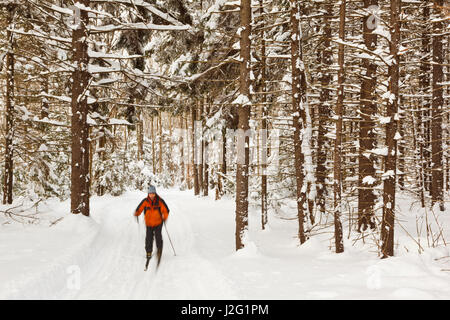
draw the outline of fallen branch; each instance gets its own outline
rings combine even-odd
[[[11,211],[18,208],[19,208],[23,206],[23,202],[19,205],[12,207],[9,208],[5,210],[0,210],[0,212],[4,213],[5,215],[6,216],[13,220],[17,222],[24,223],[24,221],[20,220],[20,218],[25,219],[33,219],[34,221],[39,220],[39,218],[34,216],[34,215],[38,213],[38,204],[43,200],[41,199],[40,199],[30,207],[26,209],[20,210],[20,212],[25,212],[32,209],[32,208],[36,207],[36,213],[32,214],[22,214],[14,212]],[[16,218],[19,217],[19,219]]]
[[[64,217],[61,217],[56,220],[50,223],[49,227],[51,227],[61,221]]]

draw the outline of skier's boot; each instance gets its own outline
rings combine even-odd
[[[152,252],[147,252],[147,258],[145,266],[145,270],[147,270],[152,254]]]
[[[157,266],[159,266],[162,254],[162,249],[158,249],[157,254]]]

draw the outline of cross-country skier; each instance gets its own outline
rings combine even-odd
[[[168,217],[170,210],[165,202],[156,192],[155,186],[151,185],[148,188],[148,196],[144,199],[141,202],[136,209],[135,213],[136,219],[144,211],[144,218],[146,226],[146,232],[145,247],[147,255],[146,269],[152,255],[153,247],[153,239],[156,238],[158,265],[159,265],[163,249],[162,228],[163,223]]]

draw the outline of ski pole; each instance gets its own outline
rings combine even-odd
[[[158,207],[158,209],[162,222],[164,226],[170,243],[174,253],[174,256],[176,256],[176,253],[172,242],[169,234],[167,228],[165,221],[163,218],[163,217],[160,207]]]
[[[137,225],[138,232],[137,233],[137,234],[140,239],[140,233],[141,235],[140,228],[139,218],[138,216],[134,216],[136,217]]]
[[[167,228],[165,221],[163,219],[163,222],[168,238],[172,248],[174,252],[174,256],[176,256],[176,253],[172,242],[169,234]]]

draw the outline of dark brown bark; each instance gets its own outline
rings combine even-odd
[[[216,199],[220,199],[225,193],[225,189],[223,183],[223,177],[221,176],[225,176],[227,173],[227,164],[226,153],[227,149],[226,142],[227,144],[226,138],[226,134],[227,128],[224,126],[222,129],[222,144],[221,159],[220,170],[218,170],[218,176],[217,180],[218,186],[218,194],[216,198]]]
[[[406,149],[405,148],[405,141],[401,140],[399,141],[398,142],[398,171],[400,172],[398,175],[398,184],[400,188],[400,190],[404,190],[405,188],[405,173],[406,169],[405,154]],[[404,137],[405,133],[405,131],[403,127],[404,121],[403,122],[404,119],[400,116],[399,122],[399,126],[398,131],[401,137]],[[400,102],[400,106],[405,105],[405,99],[402,98],[404,97],[399,97],[401,98]],[[400,57],[400,64],[402,64],[402,60]],[[404,78],[404,74],[399,77]]]
[[[261,153],[262,157],[261,159],[262,163],[261,170],[261,221],[262,229],[264,230],[266,225],[268,221],[268,207],[267,184],[267,172],[268,150],[267,146],[268,140],[267,142],[268,137],[267,124],[267,112],[266,107],[264,104],[262,107],[262,123],[261,127],[262,131],[262,142]]]
[[[422,32],[421,55],[421,63],[420,68],[419,83],[421,91],[421,106],[422,110],[420,114],[418,114],[421,118],[419,124],[421,128],[421,153],[422,161],[420,165],[423,169],[423,186],[426,191],[431,191],[431,151],[430,141],[431,137],[431,128],[430,124],[431,116],[430,112],[431,106],[430,100],[431,80],[430,73],[431,75],[430,58],[431,48],[430,21],[430,0],[423,0],[423,11],[422,22],[423,28]]]
[[[158,115],[158,120],[159,138],[159,166],[158,173],[161,174],[163,173],[163,139],[162,120],[162,112],[159,112]]]
[[[152,149],[152,170],[153,174],[156,174],[156,138],[154,121],[154,117],[152,114],[151,121],[151,131]]]
[[[184,124],[183,117],[183,113],[182,115],[178,117],[179,121],[179,128],[181,129],[181,133],[178,139],[180,154],[181,163],[180,163],[181,183],[182,186],[187,180],[186,179],[186,173],[185,156],[186,158],[185,149],[185,145],[183,133],[185,132],[186,128]]]
[[[170,113],[168,114],[169,120],[168,118],[169,126],[169,134],[167,144],[168,142],[168,154],[171,155],[173,154],[173,128],[174,118]],[[168,157],[167,162],[168,162],[169,170],[169,176],[174,177],[172,180],[173,184],[175,181],[175,176],[174,161],[173,157]]]
[[[101,134],[100,138],[98,140],[98,150],[97,148],[98,155],[98,159],[100,163],[104,163],[105,159],[106,151],[105,153],[106,141],[106,133],[104,128],[103,126],[100,130],[100,134]],[[97,195],[102,196],[105,194],[105,189],[104,185],[100,184],[99,184],[97,188]],[[103,168],[97,172],[96,177],[97,178],[102,177],[104,173],[104,172]]]
[[[327,167],[326,169],[327,154],[329,149],[328,140],[326,137],[328,123],[330,118],[331,94],[330,86],[332,78],[332,73],[331,68],[333,56],[331,42],[332,35],[331,22],[333,15],[333,2],[328,0],[325,4],[325,10],[326,12],[323,19],[324,32],[323,39],[324,37],[322,52],[321,70],[322,76],[320,80],[321,84],[320,102],[319,106],[318,125],[317,148],[317,166],[316,171],[317,185],[317,192],[316,203],[321,214],[325,214],[326,209],[325,206],[326,187]]]
[[[42,102],[41,113],[41,119],[48,118],[49,114],[49,104],[47,98],[44,97]],[[44,76],[42,88],[45,93],[48,93],[49,87],[48,76]]]
[[[398,129],[398,112],[399,90],[399,59],[398,52],[400,41],[400,12],[401,0],[391,0],[391,14],[390,12],[391,34],[390,53],[393,57],[391,66],[389,68],[389,91],[394,98],[388,101],[387,108],[387,115],[390,119],[386,126],[386,144],[388,151],[385,157],[385,172],[383,175],[384,182],[383,189],[383,215],[381,231],[381,236],[382,244],[381,251],[383,258],[394,255],[394,235],[395,213],[396,170],[397,158],[397,141],[395,137]]]
[[[261,94],[261,100],[262,104],[261,109],[261,178],[261,226],[263,231],[268,221],[267,184],[267,165],[268,155],[267,140],[268,136],[267,129],[267,117],[266,94]],[[267,66],[265,33],[263,29],[260,33],[261,41],[261,73],[260,92],[266,92],[266,70]],[[263,4],[263,0],[259,0],[260,8],[259,12],[262,17],[264,11]]]
[[[358,187],[358,231],[364,231],[369,227],[374,230],[375,226],[374,215],[375,196],[374,191],[375,165],[376,157],[369,152],[376,147],[376,138],[374,130],[376,125],[374,117],[376,116],[377,108],[375,95],[377,78],[376,79],[377,67],[375,61],[368,59],[362,59],[362,68],[366,71],[362,74],[363,79],[361,84],[360,101],[361,118],[360,122],[359,139],[359,164]],[[377,42],[377,35],[373,33],[376,26],[369,12],[363,19],[363,36],[365,45],[369,51],[375,51]],[[378,0],[364,0],[364,7],[367,8],[378,5]],[[369,180],[363,181],[366,177]]]
[[[8,51],[6,55],[6,89],[5,102],[6,106],[5,115],[5,152],[3,186],[3,204],[12,204],[13,200],[13,160],[14,150],[13,146],[14,126],[14,69],[15,62],[13,50],[14,50],[14,40],[12,31],[7,30],[6,34],[8,43]],[[14,15],[16,8],[15,4],[9,4],[7,7],[7,25],[12,26]]]
[[[187,186],[189,190],[192,188],[192,183],[191,170],[192,164],[190,160],[190,156],[191,154],[190,150],[189,137],[189,126],[188,124],[189,110],[186,110],[186,114],[184,122],[186,131],[185,139],[186,137],[186,143],[184,144],[186,148],[185,150],[186,156],[186,172]]]
[[[446,142],[446,146],[444,155],[445,159],[445,174],[444,172],[445,178],[445,191],[450,191],[450,155],[448,149],[449,144],[450,143]],[[447,82],[450,81],[450,60],[448,55],[450,43],[450,36],[447,36],[446,51],[444,56],[447,58],[446,79]],[[444,141],[449,141],[450,139],[450,114],[447,112],[445,117],[446,121],[445,126],[444,124],[445,130],[445,136]],[[450,87],[447,86],[446,92],[448,97],[450,94]]]
[[[204,136],[204,161],[203,170],[204,168],[203,179],[204,183],[203,184],[203,194],[204,196],[208,196],[209,190],[209,167],[208,163],[209,159],[208,160],[209,146],[209,142],[206,136]],[[205,105],[205,113],[203,116],[203,128],[206,128],[206,118],[208,117],[210,108],[209,106]]]
[[[89,163],[88,161],[89,167],[89,172],[88,170],[89,178],[89,193],[92,188],[92,184],[94,181],[93,176],[93,156],[95,152],[95,148],[96,144],[89,140],[88,139],[88,144],[89,152],[88,157]],[[88,137],[91,137],[92,135],[93,129],[92,127],[88,126]]]
[[[305,126],[306,120],[306,115],[303,102],[306,88],[306,81],[302,64],[302,59],[300,43],[299,16],[299,6],[298,2],[294,0],[290,0],[290,14],[291,38],[291,56],[292,78],[292,103],[294,135],[294,152],[295,164],[296,184],[297,206],[297,211],[299,226],[298,235],[301,245],[306,241],[304,229],[304,222],[306,207],[306,193],[303,188],[305,178],[304,173],[304,156],[302,152],[302,148],[301,133]]]
[[[87,121],[88,109],[87,98],[87,94],[89,75],[87,68],[89,61],[88,55],[87,36],[86,28],[88,21],[88,13],[84,10],[80,10],[79,24],[78,28],[73,31],[72,42],[74,71],[72,75],[73,82],[72,87],[72,122],[71,126],[72,140],[71,191],[71,212],[75,214],[81,213],[86,216],[89,216],[89,187],[90,183],[89,174],[89,133]],[[89,6],[89,0],[81,0],[80,3],[87,7]]]
[[[236,189],[236,251],[244,247],[244,238],[248,228],[248,184],[249,162],[249,138],[245,133],[249,130],[250,104],[244,103],[245,99],[250,100],[250,48],[251,44],[250,40],[251,28],[251,0],[241,0],[240,15],[240,26],[241,30],[240,37],[240,56],[241,60],[240,67],[240,96],[244,98],[243,105],[238,105],[238,139],[237,152]]]
[[[339,71],[338,72],[338,96],[335,113],[337,118],[336,125],[336,134],[334,150],[334,211],[335,243],[336,253],[342,253],[344,250],[342,224],[340,218],[342,207],[341,208],[342,202],[342,144],[343,126],[344,104],[344,100],[345,94],[344,90],[345,72],[344,66],[345,60],[345,51],[344,44],[340,43],[339,45],[338,58]],[[346,4],[346,0],[342,0],[340,7],[340,20],[339,37],[342,42],[345,41],[345,32]]]
[[[144,142],[143,121],[141,118],[141,111],[138,111],[137,117],[138,115],[138,120],[136,125],[137,143],[137,159],[138,161],[143,159],[144,154],[144,150],[143,146]]]
[[[433,49],[432,82],[432,112],[431,131],[432,163],[431,167],[432,175],[431,191],[432,201],[432,205],[439,201],[441,211],[444,211],[443,186],[444,181],[443,176],[443,161],[442,134],[443,130],[442,126],[443,116],[442,112],[444,104],[443,93],[443,86],[442,84],[444,79],[443,72],[444,55],[443,50],[443,43],[444,23],[436,20],[433,24],[433,38],[432,45]],[[435,18],[441,18],[444,0],[434,0],[434,14]]]
[[[417,117],[417,125],[419,153],[419,180],[418,178],[419,189],[422,207],[425,207],[425,191],[430,189],[430,184],[429,163],[431,162],[429,150],[429,141],[430,137],[429,132],[429,117],[430,103],[429,99],[430,91],[430,71],[431,71],[429,63],[430,45],[429,23],[430,15],[429,2],[428,0],[424,0],[423,3],[422,25],[421,58],[419,81],[419,88],[421,97],[419,111],[416,113]]]
[[[414,153],[419,162],[419,165],[415,165],[417,173],[416,175],[417,187],[420,197],[422,209],[425,207],[425,200],[423,172],[423,165],[422,167],[423,159],[423,144],[418,141],[421,131],[417,128],[420,128],[421,118],[421,114],[420,107],[417,105],[416,116],[412,118],[413,123],[412,130]]]
[[[199,180],[198,169],[198,163],[197,136],[196,123],[197,117],[196,104],[194,103],[191,108],[191,113],[192,135],[192,149],[193,155],[192,160],[192,164],[194,179],[194,194],[199,196],[200,192]]]
[[[197,119],[199,120],[198,124],[200,125],[199,132],[198,132],[200,136],[198,137],[200,143],[199,148],[199,156],[198,161],[199,159],[198,168],[198,174],[200,193],[204,194],[204,148],[204,125],[203,127],[204,119],[204,101],[203,97],[199,103],[198,110],[198,117]]]

